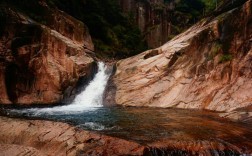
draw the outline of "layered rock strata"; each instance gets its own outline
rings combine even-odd
[[[114,103],[124,106],[171,107],[205,109],[219,111],[231,111],[252,105],[252,80],[252,68],[251,64],[252,60],[252,16],[251,12],[252,6],[252,1],[248,0],[243,5],[214,17],[203,20],[159,48],[147,51],[135,56],[119,61],[116,65],[116,71],[110,82],[106,96],[107,103]]]
[[[96,66],[94,59],[87,54],[88,52],[95,50],[87,28],[83,23],[73,18],[61,11],[56,9],[50,9],[46,4],[43,3],[39,4],[48,11],[47,21],[35,21],[26,15],[16,10],[9,7],[1,7],[1,21],[0,44],[0,85],[1,89],[0,94],[0,104],[20,104],[24,105],[37,104],[51,104],[58,103],[72,96],[76,87],[78,82],[88,80],[92,75]]]
[[[127,141],[121,139],[115,138],[81,130],[71,126],[67,124],[55,122],[34,120],[25,120],[15,119],[0,117],[0,129],[1,127],[0,136],[0,149],[2,149],[0,155],[5,154],[6,156],[23,155],[60,156],[68,156],[83,155],[96,156],[101,155],[105,156],[128,155],[144,155],[145,147],[133,142]]]
[[[153,140],[153,142],[147,142],[143,145],[131,141],[127,141],[122,139],[85,131],[74,127],[64,123],[55,122],[38,120],[28,120],[0,117],[0,148],[1,150],[0,155],[9,156],[25,156],[29,155],[34,156],[92,156],[137,156],[176,155],[244,155],[248,155],[252,154],[251,136],[250,131],[242,128],[233,129],[229,132],[234,134],[234,138],[230,138],[221,132],[217,135],[225,140],[212,138],[206,139],[196,139],[189,135],[185,135],[178,133],[170,136],[161,140]],[[236,139],[241,135],[246,135],[246,138],[243,137],[240,141]]]

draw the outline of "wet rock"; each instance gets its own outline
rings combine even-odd
[[[151,144],[149,150],[148,148],[149,155],[202,155],[206,156],[219,155],[249,155],[251,154],[251,150],[245,151],[247,152],[241,151],[244,149],[242,149],[230,144],[223,141],[211,141],[197,140],[193,141],[185,140],[170,140],[168,141],[160,142]]]
[[[75,155],[94,156],[101,155],[107,156],[130,155],[138,156],[177,155],[241,155],[245,154],[252,155],[251,130],[252,129],[241,127],[241,125],[230,122],[223,127],[223,122],[221,122],[212,116],[210,120],[205,119],[198,114],[195,121],[194,117],[184,117],[183,120],[188,120],[185,125],[171,120],[166,126],[169,127],[164,133],[169,133],[169,135],[156,138],[153,136],[144,141],[140,141],[138,136],[136,136],[135,132],[131,132],[126,138],[134,140],[135,139],[141,142],[141,144],[134,142],[82,130],[64,123],[36,120],[29,120],[0,117],[0,144],[1,154],[10,155],[12,156],[20,154],[27,155],[31,154],[38,155]],[[150,135],[142,136],[142,139],[151,136]],[[212,127],[213,129],[204,129],[208,126]],[[183,133],[178,129],[183,128]],[[124,133],[120,137],[125,138]],[[176,114],[174,118],[179,118]],[[160,126],[163,128],[166,125]],[[179,128],[178,125],[183,127]],[[206,113],[205,115],[210,115]]]
[[[108,93],[110,99],[114,99],[116,104],[126,106],[172,107],[185,108],[207,109],[218,111],[225,111],[229,112],[238,108],[246,107],[252,104],[252,80],[251,82],[252,72],[251,68],[252,52],[251,44],[252,28],[251,22],[252,16],[251,11],[252,1],[248,0],[244,5],[222,14],[217,17],[203,20],[157,49],[144,52],[138,55],[119,61],[116,65],[116,71],[114,75],[111,79],[110,87],[115,89]]]
[[[143,155],[145,147],[133,142],[127,141],[120,139],[84,131],[73,127],[67,124],[55,122],[34,120],[28,120],[12,119],[4,117],[0,117],[0,148],[3,153],[14,155],[23,155],[26,153],[38,155],[58,155],[62,156],[66,155],[70,156],[77,155],[86,155],[93,156],[102,155],[106,156],[127,155]]]

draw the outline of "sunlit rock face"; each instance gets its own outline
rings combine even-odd
[[[64,123],[46,121],[32,120],[29,121],[25,120],[15,119],[0,117],[0,129],[1,127],[0,136],[0,144],[1,154],[8,155],[32,155],[30,154],[41,156],[56,155],[65,156],[90,155],[88,156],[107,155],[113,156],[120,155],[130,155],[139,156],[144,154],[146,148],[140,144],[125,140],[94,133],[86,131],[76,128]],[[11,128],[15,125],[15,129]],[[10,129],[14,129],[11,132]]]
[[[96,66],[94,60],[87,53],[94,50],[93,44],[87,28],[83,23],[73,18],[61,11],[56,9],[50,9],[46,4],[40,3],[48,11],[46,21],[42,21],[36,22],[28,16],[8,7],[2,8],[1,13],[0,51],[0,85],[1,89],[0,94],[0,104],[52,104],[57,103],[72,96],[78,81],[87,79],[92,75],[94,67]]]
[[[251,94],[252,96],[252,65],[251,67],[252,53],[251,43],[252,37],[251,11],[252,1],[248,0],[247,2],[236,8],[223,13],[216,17],[211,17],[203,20],[165,44],[159,48],[147,51],[133,57],[119,61],[116,65],[116,71],[108,87],[110,90],[106,93],[107,97],[106,100],[119,105],[130,106],[170,107],[206,109],[220,111],[231,111],[240,108],[250,106],[252,103]]]

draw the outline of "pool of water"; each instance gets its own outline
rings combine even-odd
[[[102,108],[93,108],[83,111],[70,113],[37,111],[40,109],[23,109],[15,110],[11,109],[6,111],[8,115],[17,117],[43,119],[64,122],[71,124],[85,130],[95,131],[104,134],[138,142],[142,144],[149,144],[154,142],[172,140],[176,140],[205,141],[203,140],[211,141],[224,142],[227,144],[238,147],[245,150],[252,149],[252,127],[251,123],[243,123],[233,122],[223,118],[220,118],[217,113],[205,111],[174,109],[141,108],[124,108],[118,107],[106,108],[100,107]]]
[[[203,111],[192,110],[172,109],[146,108],[118,107],[102,107],[103,93],[111,71],[104,63],[100,62],[98,65],[98,71],[94,78],[83,91],[76,98],[73,103],[69,105],[46,108],[12,109],[5,108],[0,110],[4,115],[22,118],[49,120],[64,122],[68,123],[82,129],[96,132],[137,142],[141,144],[149,147],[151,155],[196,155],[211,155],[229,155],[252,154],[252,122],[242,122],[244,123],[235,122],[219,117],[218,113]]]

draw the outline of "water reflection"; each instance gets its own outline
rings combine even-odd
[[[220,118],[217,113],[215,113],[204,111],[189,110],[173,109],[135,108],[119,108],[115,107],[113,108],[103,108],[95,109],[76,114],[34,114],[30,112],[24,114],[19,111],[11,112],[13,116],[31,117],[60,121],[69,123],[86,130],[98,131],[100,133],[135,141],[149,146],[161,148],[186,148],[187,150],[191,149],[211,148],[221,150],[229,149],[243,153],[241,151],[251,152],[252,148],[252,127],[251,123],[243,123],[233,122],[223,118]]]

